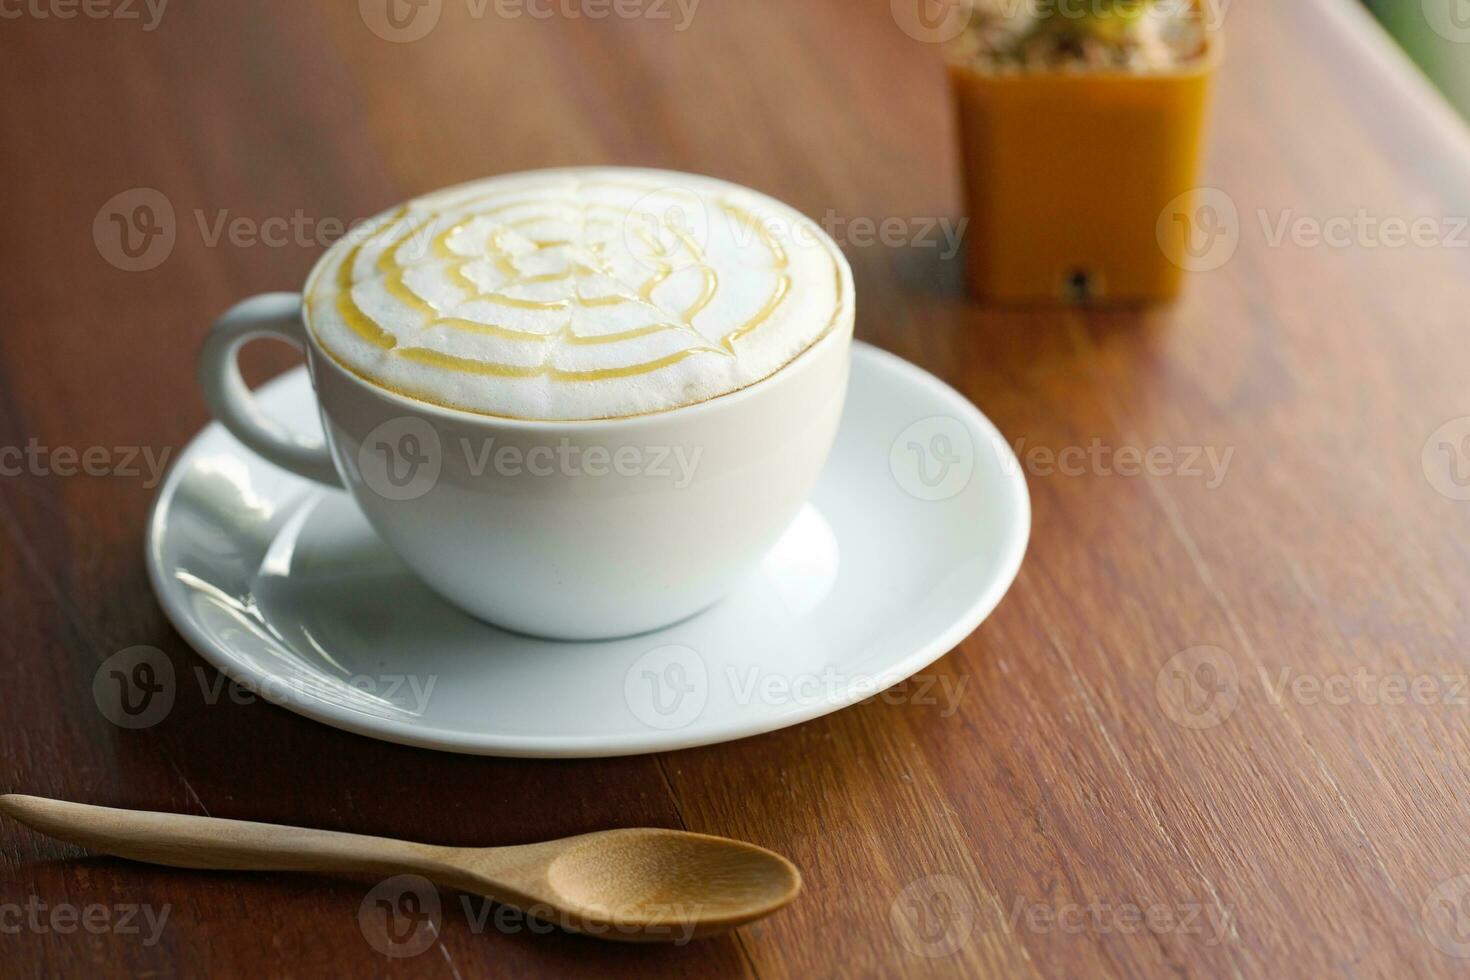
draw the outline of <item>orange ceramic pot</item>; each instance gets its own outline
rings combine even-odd
[[[1179,292],[1184,271],[1166,253],[1157,233],[1162,212],[1198,185],[1209,96],[1218,59],[1219,41],[1214,37],[1203,55],[1177,72],[1151,74],[1105,71],[984,73],[966,65],[950,64],[949,71],[956,104],[969,212],[967,270],[972,287],[980,298],[1005,303],[1137,303],[1169,300]]]

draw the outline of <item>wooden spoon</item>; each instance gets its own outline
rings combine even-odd
[[[387,876],[412,873],[464,892],[479,894],[562,927],[606,939],[639,942],[675,941],[719,933],[771,914],[794,899],[802,886],[798,869],[786,858],[754,845],[719,837],[662,829],[611,830],[529,845],[488,848],[444,847],[342,833],[184,815],[114,809],[20,795],[0,795],[0,811],[52,837],[123,858],[174,867],[239,870],[356,872]]]

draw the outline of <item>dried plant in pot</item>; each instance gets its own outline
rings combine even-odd
[[[1183,271],[1167,252],[1159,232],[1161,214],[1197,185],[1208,100],[1220,42],[1207,23],[1208,0],[970,0],[968,26],[947,46],[947,62],[957,110],[969,211],[967,272],[977,295],[997,302],[1130,304],[1167,300],[1179,292]]]

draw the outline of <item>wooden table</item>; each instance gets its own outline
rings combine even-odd
[[[898,30],[886,3],[705,1],[692,18],[570,19],[553,6],[443,4],[439,25],[415,44],[383,41],[350,3],[170,4],[160,20],[38,17],[68,8],[29,2],[1,21],[0,447],[102,448],[89,475],[64,476],[65,454],[0,480],[0,790],[466,844],[515,843],[621,825],[663,825],[744,838],[789,854],[805,872],[805,896],[769,922],[686,948],[633,948],[472,923],[449,894],[438,940],[417,958],[385,959],[365,941],[356,913],[372,882],[168,871],[90,857],[0,821],[0,957],[5,975],[601,975],[1432,976],[1465,971],[1470,953],[1470,551],[1468,358],[1470,142],[1429,90],[1346,0],[1234,5],[1208,179],[1239,208],[1238,251],[1220,269],[1196,275],[1178,307],[1151,313],[999,313],[970,304],[941,249],[846,242],[858,278],[860,336],[929,368],[967,394],[1024,451],[1036,515],[1029,557],[1014,590],[986,625],[899,695],[738,744],[623,760],[550,762],[466,758],[396,747],[328,729],[273,706],[207,697],[217,675],[169,628],[150,594],[140,554],[152,480],[128,468],[121,447],[176,453],[206,420],[191,364],[206,323],[242,295],[298,285],[317,255],[322,220],[364,217],[406,196],[495,171],[605,161],[701,170],[767,190],[813,215],[922,223],[960,212],[951,124],[937,51]],[[104,658],[140,643],[164,650],[183,679],[169,717],[146,731],[120,730],[98,712],[91,683]],[[158,190],[174,211],[175,242],[162,263],[106,245],[108,200],[137,187]],[[1381,246],[1393,219],[1431,218],[1419,246]],[[248,357],[256,382],[293,362],[270,347]],[[1310,231],[1346,216],[1346,239],[1312,245]],[[155,943],[145,918],[169,912]],[[1130,455],[1160,449],[1148,473]]]

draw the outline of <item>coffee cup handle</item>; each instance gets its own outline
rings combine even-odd
[[[283,340],[304,350],[307,330],[301,318],[301,296],[292,292],[257,295],[232,307],[212,326],[199,358],[199,378],[207,406],[214,417],[243,444],[263,458],[295,474],[332,487],[343,487],[327,446],[319,440],[302,439],[263,412],[240,373],[237,360],[239,350],[251,340],[270,337]]]

